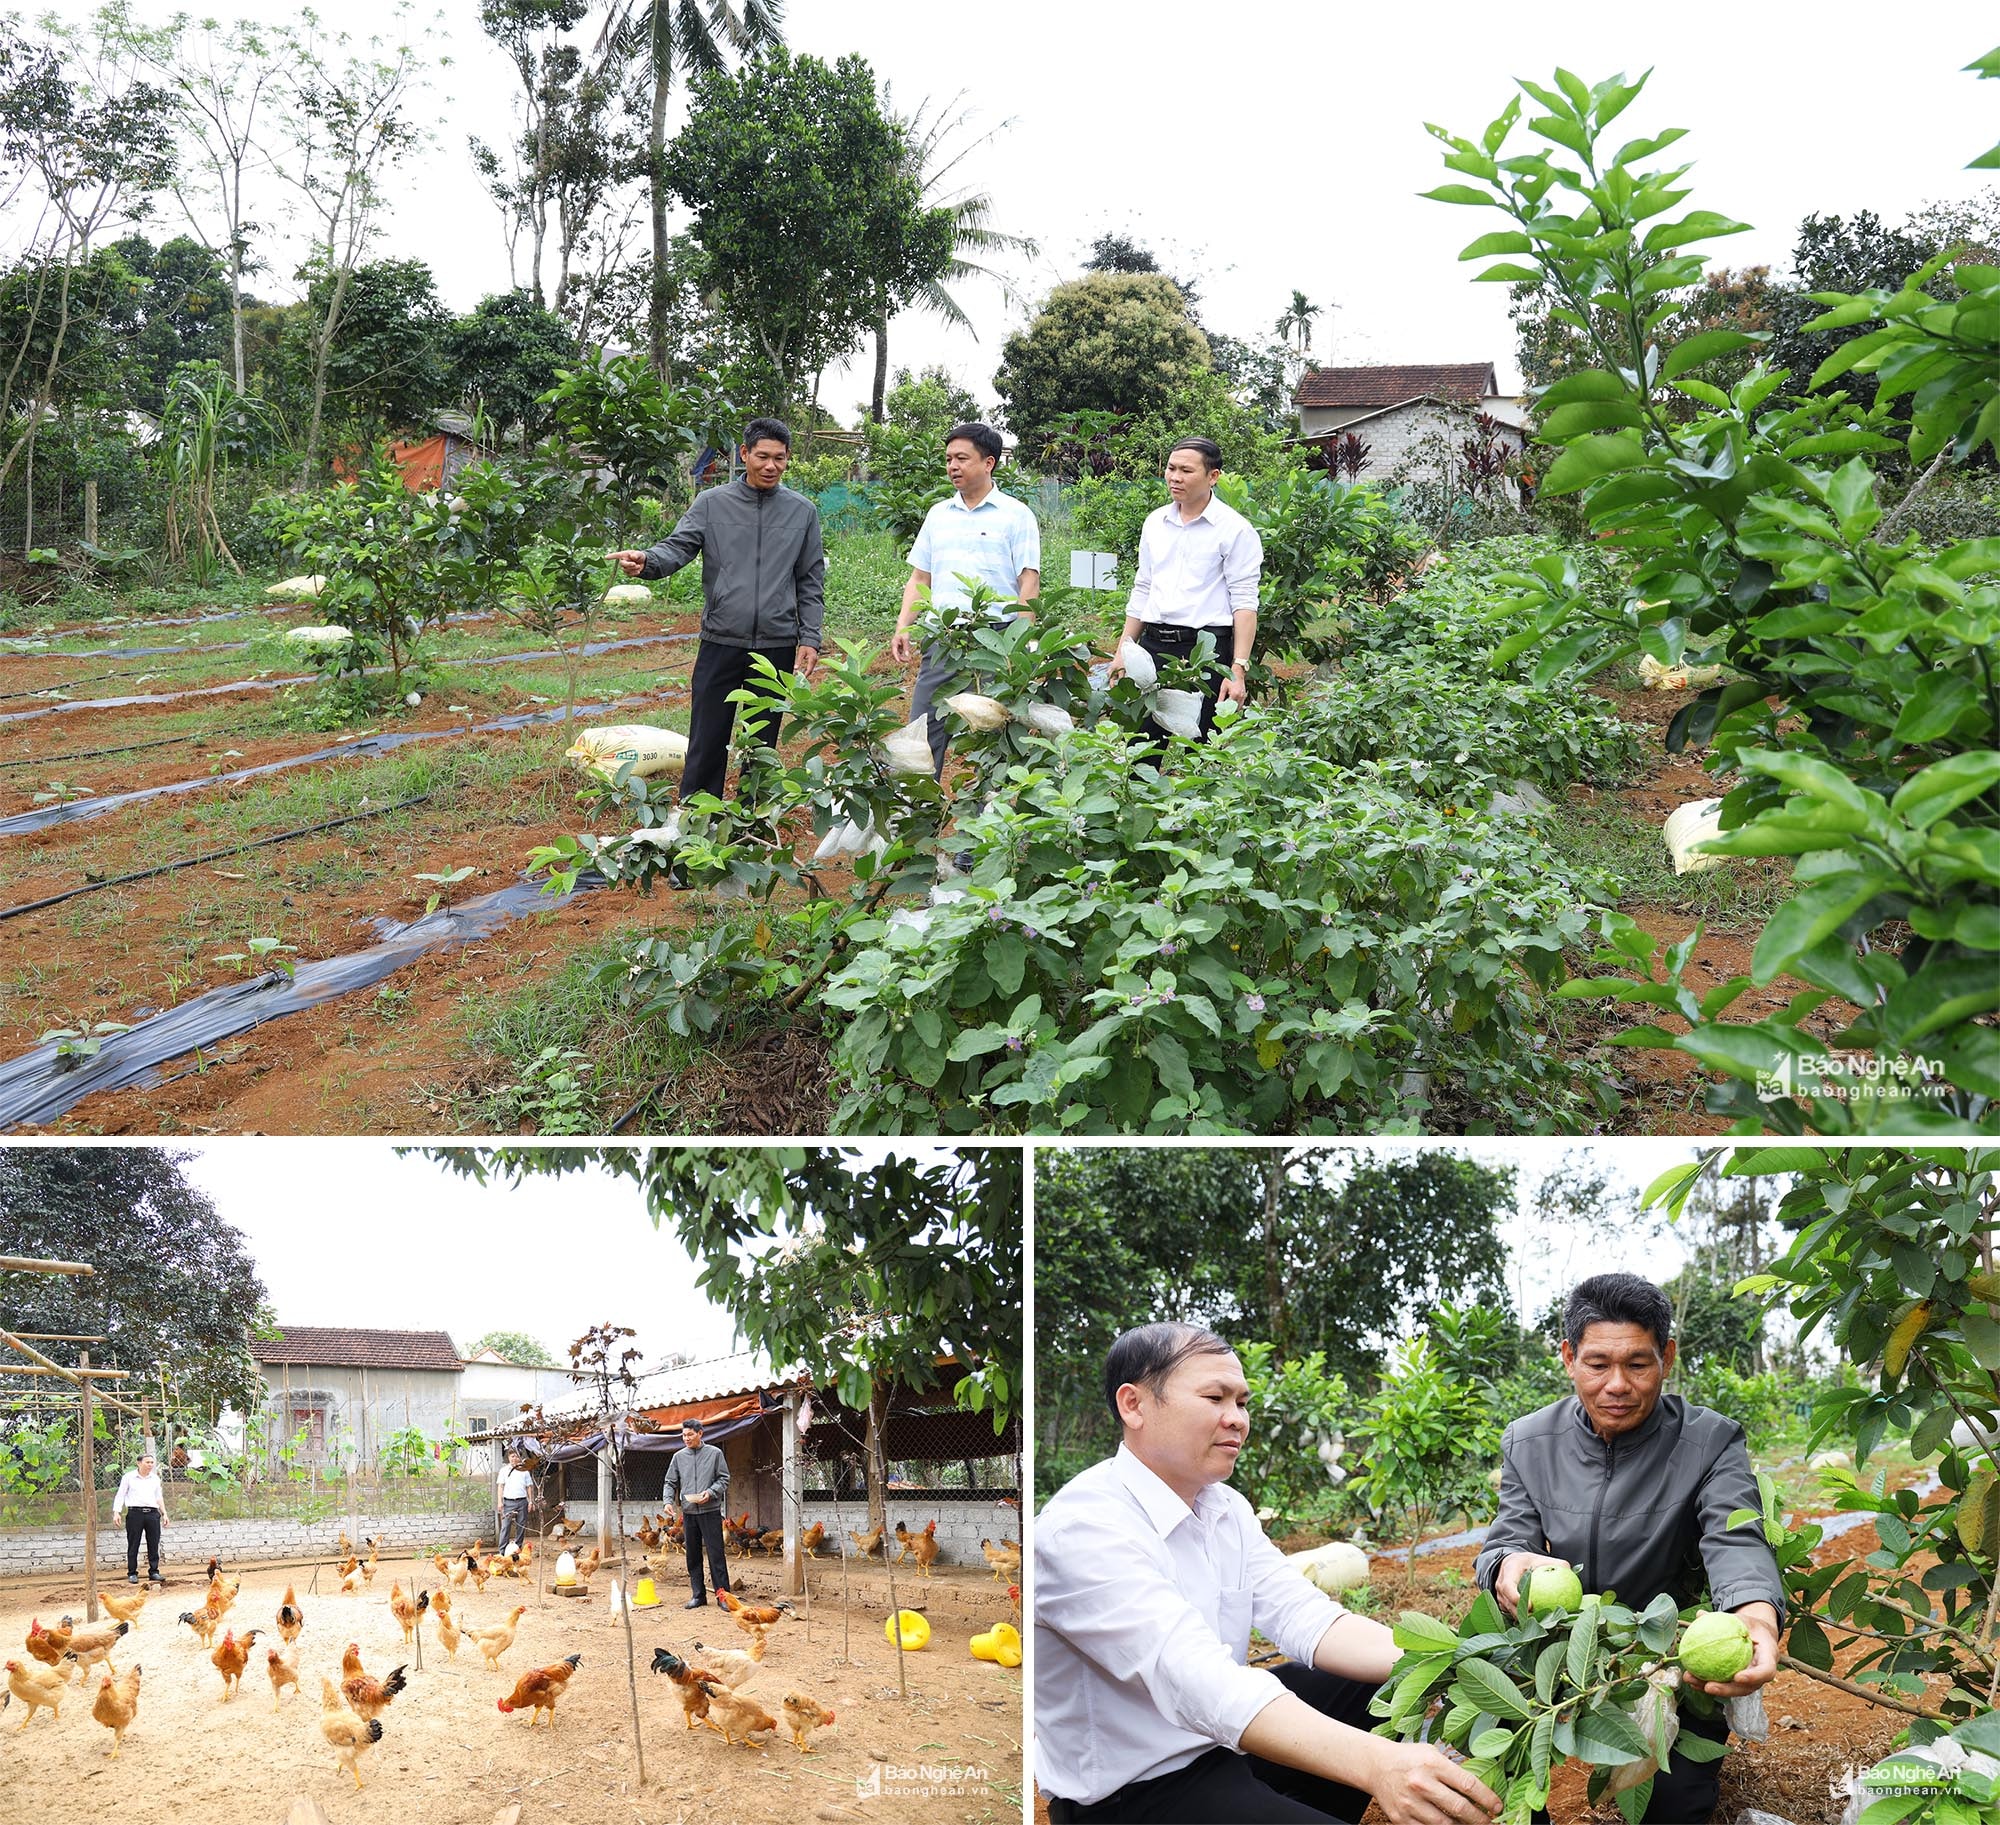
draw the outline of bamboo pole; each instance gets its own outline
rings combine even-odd
[[[11,1271],[63,1275],[93,1275],[94,1269],[89,1265],[58,1260],[11,1256],[0,1256],[0,1271]]]
[[[94,1467],[94,1420],[89,1354],[86,1349],[80,1356],[82,1429],[81,1464],[84,1493],[84,1557],[86,1619],[94,1624],[98,1618],[96,1559],[97,1516]]]

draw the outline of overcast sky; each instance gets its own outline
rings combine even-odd
[[[1325,306],[1313,350],[1326,363],[1495,361],[1505,388],[1515,385],[1505,286],[1474,286],[1455,253],[1499,217],[1417,200],[1416,193],[1449,179],[1426,120],[1472,136],[1505,105],[1515,76],[1546,81],[1559,63],[1590,80],[1654,67],[1651,85],[1618,123],[1633,138],[1677,124],[1691,130],[1671,156],[1696,160],[1691,202],[1754,224],[1754,232],[1711,244],[1714,260],[1785,267],[1802,216],[1872,209],[1894,223],[1926,201],[1972,197],[1994,178],[1962,168],[2000,137],[2000,87],[1958,72],[1996,37],[1992,5],[1942,0],[1913,15],[1834,0],[1810,8],[1720,0],[1620,9],[1589,0],[1381,7],[1330,0],[1247,0],[1227,6],[1160,0],[1018,0],[997,8],[950,7],[933,0],[786,0],[787,37],[799,51],[866,56],[903,112],[923,102],[969,110],[968,138],[1012,122],[960,167],[965,182],[993,197],[993,226],[1037,239],[1040,259],[1014,262],[1013,280],[1031,298],[1077,270],[1092,239],[1113,230],[1149,243],[1169,269],[1200,278],[1204,320],[1223,333],[1261,337],[1297,288]],[[475,0],[445,0],[442,37],[427,42],[453,59],[434,90],[435,145],[395,180],[396,206],[379,251],[429,260],[449,304],[462,311],[508,282],[497,216],[474,175],[464,142],[500,139],[515,79],[479,29]],[[1012,313],[993,286],[973,280],[958,294],[979,335],[909,316],[892,326],[892,363],[943,363],[985,399]],[[826,384],[822,401],[848,422],[866,394],[872,354]],[[359,37],[391,27],[391,0],[353,0],[324,14]],[[293,254],[257,282],[261,294],[290,297]],[[84,16],[87,0],[57,0],[59,16]]]

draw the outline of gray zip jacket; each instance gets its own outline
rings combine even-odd
[[[1665,1393],[1640,1428],[1607,1441],[1595,1432],[1580,1402],[1573,1395],[1515,1421],[1505,1430],[1499,1508],[1474,1567],[1479,1586],[1491,1592],[1503,1560],[1514,1551],[1546,1554],[1577,1565],[1585,1592],[1616,1592],[1619,1601],[1637,1609],[1665,1590],[1684,1608],[1709,1590],[1712,1607],[1725,1611],[1756,1600],[1770,1601],[1783,1619],[1786,1605],[1775,1559],[1756,1520],[1731,1529],[1727,1518],[1738,1509],[1761,1509],[1742,1427],[1727,1417]]]
[[[713,1500],[697,1504],[697,1511],[725,1513],[729,1475],[725,1456],[718,1446],[706,1443],[693,1449],[682,1447],[671,1456],[664,1478],[664,1494],[677,1505],[684,1507],[689,1497],[713,1491]]]
[[[740,648],[803,646],[819,649],[822,640],[824,555],[818,511],[810,499],[790,489],[756,490],[740,477],[724,485],[700,492],[668,538],[646,551],[642,579],[668,578],[699,555],[703,558],[702,639]]]

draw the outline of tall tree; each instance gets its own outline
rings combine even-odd
[[[648,326],[650,351],[656,372],[667,374],[671,298],[669,243],[666,121],[675,78],[722,71],[729,53],[748,55],[782,44],[783,0],[647,0],[614,0],[598,45],[617,60],[640,62],[652,87],[646,158],[650,190],[653,267]]]
[[[1310,303],[1304,291],[1293,289],[1288,307],[1275,322],[1276,333],[1290,341],[1295,335],[1299,353],[1303,355],[1311,350],[1312,342],[1312,323],[1321,313],[1322,307]]]
[[[851,55],[832,65],[779,48],[732,73],[715,73],[696,80],[691,118],[667,151],[666,182],[693,215],[692,233],[707,256],[726,304],[752,327],[786,397],[766,403],[782,408],[799,398],[799,381],[852,351],[863,330],[943,278],[954,255],[953,210],[926,204],[903,134],[881,108],[869,64]]]
[[[182,1398],[202,1406],[254,1407],[261,1382],[248,1343],[268,1296],[244,1240],[184,1173],[185,1154],[139,1147],[0,1149],[0,1228],[10,1253],[83,1262],[95,1270],[85,1278],[0,1273],[0,1326],[12,1331],[105,1335],[107,1344],[93,1347],[94,1361],[128,1371],[143,1384],[165,1368]]]
[[[1007,253],[1033,257],[1038,247],[1033,240],[991,226],[992,200],[986,192],[949,187],[953,174],[968,155],[990,142],[1012,122],[1006,121],[954,149],[946,141],[965,126],[966,111],[949,112],[955,101],[926,120],[927,100],[906,120],[896,120],[904,141],[906,169],[917,177],[921,202],[949,210],[953,250],[942,274],[918,288],[912,303],[977,338],[970,318],[945,286],[977,278],[995,282],[1010,305],[1020,300],[1009,278],[984,262]],[[888,355],[889,297],[883,296],[873,326],[876,353],[869,418],[884,423],[889,368]]]
[[[489,1349],[509,1362],[551,1369],[560,1367],[555,1358],[536,1338],[519,1331],[500,1329],[488,1331],[465,1346],[465,1353],[469,1359]]]

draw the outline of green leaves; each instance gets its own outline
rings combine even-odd
[[[1527,1720],[1532,1712],[1519,1687],[1491,1661],[1472,1659],[1459,1663],[1456,1669],[1457,1689],[1470,1702],[1500,1718],[1515,1721]]]
[[[1544,494],[1557,495],[1574,492],[1603,477],[1640,466],[1648,460],[1644,440],[1636,430],[1622,430],[1600,435],[1581,436],[1570,442],[1548,472],[1539,490]]]

